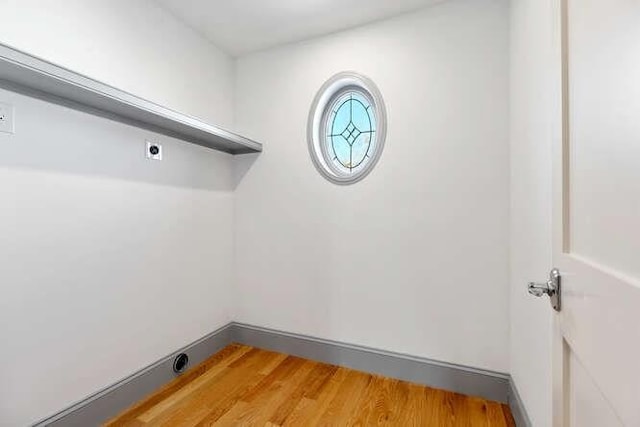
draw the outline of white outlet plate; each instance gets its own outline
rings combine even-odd
[[[6,133],[13,134],[15,133],[14,112],[14,106],[9,104],[4,103],[0,103],[0,132]]]
[[[154,160],[162,160],[162,145],[158,143],[150,141],[146,141],[146,155],[147,159]],[[152,152],[154,151],[153,147],[157,148],[157,152]]]

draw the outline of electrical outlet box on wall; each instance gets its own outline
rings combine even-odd
[[[146,141],[146,155],[147,159],[154,160],[162,160],[162,145],[158,143],[150,141]]]
[[[15,133],[14,120],[14,109],[13,105],[8,104],[0,102],[0,132],[12,134]]]

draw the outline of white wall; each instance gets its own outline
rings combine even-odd
[[[0,100],[16,106],[16,135],[0,135],[0,332],[3,362],[0,368],[0,426],[26,425],[54,413],[123,378],[230,321],[233,244],[233,180],[231,156],[6,91],[0,89]],[[232,124],[233,61],[150,2],[120,0],[22,1],[0,1],[0,42],[20,48],[165,105],[226,125]],[[145,159],[145,142],[149,138],[163,142],[164,160],[156,163]]]
[[[119,380],[231,321],[230,289],[232,278],[233,200],[230,156],[118,123],[0,90],[0,101],[16,105],[16,135],[0,137],[0,237],[0,333],[4,360],[0,369],[0,426],[26,425],[55,412]],[[145,160],[145,142],[149,138],[163,142],[163,162]]]
[[[236,246],[237,320],[248,323],[500,371],[508,371],[508,217],[509,203],[508,98],[508,2],[504,0],[452,0],[425,10],[353,30],[240,58],[238,63],[236,116],[238,130],[265,142],[265,151],[256,159],[245,158],[238,160],[238,175],[244,175],[236,191]],[[379,165],[363,182],[347,187],[332,185],[319,175],[310,161],[305,134],[308,109],[317,90],[332,74],[350,69],[370,76],[378,85],[386,101],[389,119],[387,143]]]
[[[178,111],[196,116],[220,126],[230,128],[233,123],[233,93],[234,63],[227,55],[169,14],[152,0],[0,0],[0,42],[40,57]]]
[[[526,290],[526,283],[533,280],[543,281],[552,267],[551,182],[552,171],[550,73],[552,38],[552,21],[551,1],[529,0],[513,0],[511,12],[511,144],[511,279],[510,317],[511,329],[511,373],[534,426],[539,427],[551,426],[551,350],[552,322],[551,311],[547,299],[537,299],[529,296]]]

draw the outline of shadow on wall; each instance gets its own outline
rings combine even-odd
[[[238,155],[234,157],[233,178],[233,189],[235,190],[240,184],[260,155],[260,153],[252,153],[248,154]]]
[[[0,167],[31,169],[63,173],[100,176],[130,181],[211,191],[232,191],[237,184],[231,155],[189,143],[148,130],[4,89],[0,88],[0,101],[14,106],[15,134],[0,133]],[[147,141],[162,144],[162,161],[146,159]]]

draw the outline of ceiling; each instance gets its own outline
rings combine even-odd
[[[286,43],[298,41],[375,21],[418,9],[442,0],[155,0],[174,15],[202,34],[219,47],[232,55],[236,56]]]

